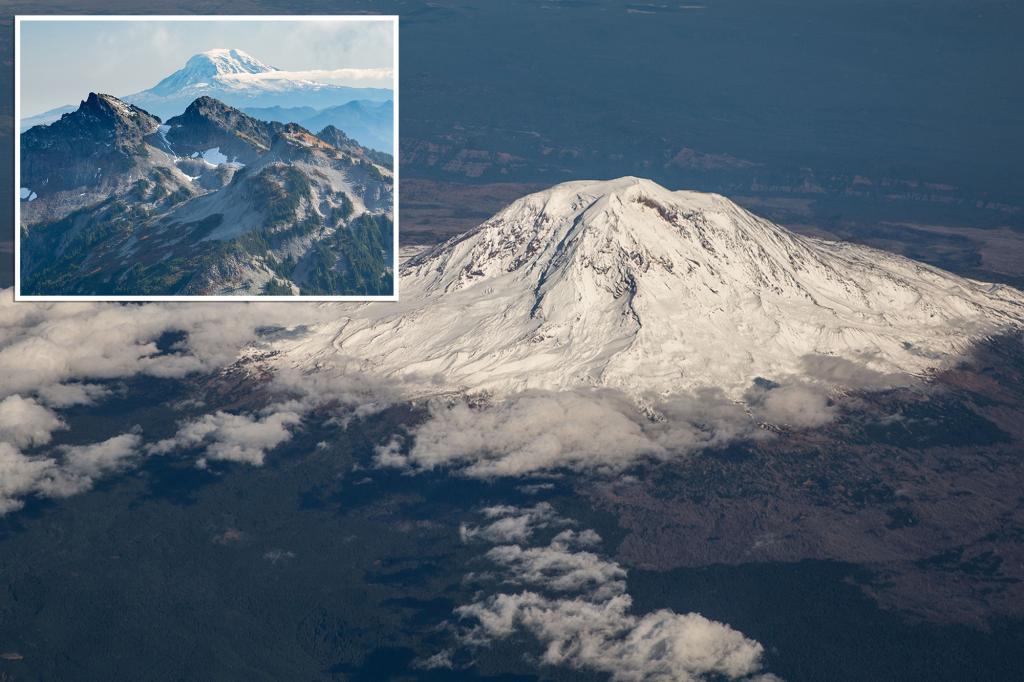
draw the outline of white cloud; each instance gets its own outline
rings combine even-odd
[[[262,417],[233,414],[221,411],[211,414],[204,415],[181,426],[174,437],[162,440],[150,446],[150,453],[163,454],[177,449],[204,446],[204,458],[198,462],[203,466],[207,460],[221,460],[247,463],[258,466],[263,464],[265,453],[293,437],[290,428],[301,422],[302,415],[295,411],[275,406],[265,410]]]
[[[63,446],[59,449],[64,455],[59,465],[51,470],[47,476],[39,485],[40,492],[49,497],[65,497],[91,489],[98,478],[123,470],[128,467],[132,458],[138,453],[143,440],[138,432],[116,436],[101,442],[85,445]]]
[[[448,467],[466,476],[483,478],[513,476],[564,469],[616,472],[648,457],[663,458],[689,454],[700,449],[721,446],[737,440],[758,438],[764,435],[744,407],[711,390],[664,400],[646,413],[626,395],[609,390],[550,392],[534,391],[512,396],[488,406],[432,402],[429,420],[412,430],[409,442],[398,437],[376,450],[377,465],[417,470]]]
[[[38,458],[27,457],[10,443],[0,442],[0,515],[19,509],[24,505],[22,498],[38,491],[41,484],[56,465],[55,461],[49,458]]]
[[[24,499],[34,495],[42,497],[64,497],[90,489],[98,478],[123,469],[129,465],[131,457],[139,451],[142,439],[138,432],[116,436],[102,442],[86,445],[62,446],[56,450],[63,455],[59,459],[52,456],[27,456],[10,443],[0,442],[0,515],[19,509],[24,505]]]
[[[333,417],[342,427],[347,426],[348,420],[354,417],[359,418],[374,414],[392,404],[403,400],[400,386],[391,381],[363,373],[350,373],[327,368],[320,368],[313,372],[304,372],[294,368],[282,367],[274,371],[272,387],[276,390],[296,397],[295,409],[305,410],[334,403],[345,409]]]
[[[838,408],[830,399],[826,388],[805,384],[794,384],[761,391],[748,392],[747,397],[753,411],[758,418],[769,423],[800,428],[808,428],[819,427],[832,421],[838,413]]]
[[[258,81],[268,83],[276,81],[305,80],[328,84],[355,87],[375,87],[392,89],[394,85],[392,68],[342,68],[340,69],[317,69],[290,71],[282,70],[258,73],[232,74],[222,75],[220,78],[226,81]]]
[[[0,395],[27,394],[42,391],[53,393],[55,385],[74,381],[121,378],[141,374],[164,377],[182,377],[192,372],[216,370],[234,361],[243,347],[258,338],[258,329],[274,326],[289,328],[302,324],[310,324],[331,314],[330,310],[301,303],[228,303],[216,306],[199,303],[180,303],[127,305],[98,302],[14,303],[11,289],[0,291],[0,376],[4,377],[0,390]],[[185,331],[187,337],[174,353],[158,353],[157,341],[165,332]]]
[[[493,543],[514,542],[522,542],[528,540],[536,530],[548,527],[549,525],[561,523],[551,505],[544,501],[532,507],[523,509],[507,506],[499,506],[489,507],[483,510],[484,517],[495,520],[485,525],[461,524],[460,529],[460,537],[464,543],[477,539]]]
[[[122,470],[126,465],[129,458],[136,454],[142,441],[140,433],[130,433],[116,436],[101,442],[87,445],[61,446],[65,457],[65,466],[74,471],[92,477],[96,477],[110,472]]]
[[[657,681],[688,682],[719,675],[731,679],[757,678],[766,681],[772,678],[758,674],[762,666],[763,646],[725,624],[708,619],[697,613],[677,614],[669,610],[661,610],[639,617],[631,614],[632,600],[628,595],[620,595],[604,601],[594,601],[588,598],[552,599],[530,591],[515,594],[501,594],[459,609],[459,616],[478,622],[473,636],[479,641],[508,637],[518,631],[524,631],[537,639],[545,649],[540,659],[547,664],[609,673],[612,680],[624,682]]]
[[[415,443],[406,456],[400,452],[400,444],[394,442],[378,450],[378,463],[421,469],[449,466],[475,478],[514,475],[563,467],[579,469],[618,468],[638,456],[662,454],[663,448],[644,433],[636,409],[608,392],[596,392],[590,395],[574,392],[530,392],[481,409],[460,402],[450,406],[438,403],[432,404],[430,419],[414,431]]]
[[[53,431],[64,428],[64,424],[53,411],[39,404],[33,399],[27,399],[17,395],[11,395],[0,401],[0,441],[5,441],[18,448],[42,445],[50,442]]]
[[[547,546],[524,548],[518,545],[504,545],[492,548],[486,555],[491,562],[503,566],[508,572],[507,583],[519,585],[532,585],[559,592],[586,592],[594,598],[605,600],[625,593],[626,571],[616,563],[600,559],[595,553],[577,549],[575,534],[571,531],[564,531]],[[595,539],[588,534],[584,541],[592,545]]]
[[[901,386],[913,383],[917,380],[910,375],[887,374],[870,369],[866,364],[858,363],[842,357],[819,355],[806,355],[800,360],[805,379],[812,379],[826,385],[853,388],[886,388],[897,385]],[[864,361],[871,361],[871,356],[865,356]]]
[[[50,407],[61,408],[76,405],[91,405],[109,396],[110,390],[102,385],[85,383],[69,383],[67,384],[56,384],[49,386],[44,386],[36,390],[37,397]]]
[[[516,593],[499,592],[455,609],[462,625],[457,638],[472,650],[521,633],[530,635],[542,646],[541,660],[544,664],[605,673],[620,682],[694,682],[714,677],[765,682],[779,678],[761,673],[764,646],[731,627],[696,613],[678,614],[666,608],[642,615],[632,613],[633,602],[627,591],[626,570],[617,563],[601,557],[595,552],[601,538],[591,530],[581,532],[562,530],[547,545],[529,547],[516,544],[494,546],[484,556],[499,569],[495,578],[499,585],[526,588]],[[422,661],[422,667],[452,667],[453,651],[449,648]],[[530,512],[512,507],[495,507],[487,518],[517,518]],[[551,511],[544,518],[570,523]]]

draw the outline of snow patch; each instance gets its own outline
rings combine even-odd
[[[205,161],[215,166],[228,162],[227,156],[220,152],[219,147],[215,147],[202,152],[202,156]]]
[[[158,126],[157,131],[160,137],[168,151],[177,159],[177,155],[174,151],[168,139],[167,138],[167,134],[171,127],[165,124],[163,124]]]
[[[33,201],[37,198],[37,194],[33,191],[28,188],[21,187],[19,194],[21,200]]]

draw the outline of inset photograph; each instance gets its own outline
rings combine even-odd
[[[16,204],[15,285],[18,300],[222,300],[384,300],[397,298],[397,126],[398,104],[397,17],[61,17],[16,17]]]

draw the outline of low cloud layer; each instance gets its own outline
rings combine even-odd
[[[463,523],[460,527],[460,538],[465,542],[480,540],[492,543],[501,543],[522,542],[528,540],[538,528],[546,528],[553,525],[561,525],[565,522],[557,516],[553,507],[544,501],[530,508],[519,508],[503,505],[488,507],[480,512],[488,522],[480,525]]]
[[[769,439],[780,429],[817,429],[835,420],[842,411],[835,398],[837,389],[879,389],[912,382],[911,378],[881,374],[845,359],[810,356],[804,359],[805,374],[769,380],[757,378],[740,399],[732,399],[722,391],[711,388],[641,400],[611,389],[589,389],[524,392],[480,404],[467,401],[432,401],[426,422],[376,448],[377,465],[416,471],[444,468],[468,477],[489,478],[569,471],[615,473],[645,460],[663,460],[738,443]]]
[[[21,448],[44,445],[50,442],[54,431],[65,426],[57,414],[30,398],[26,399],[18,395],[12,395],[0,401],[0,440],[7,442],[16,447]]]
[[[63,445],[56,448],[45,448],[51,442],[54,432],[67,427],[54,411],[32,399],[13,394],[0,401],[0,516],[24,506],[25,499],[32,496],[50,498],[63,497],[90,489],[99,477],[122,469],[126,462],[138,452],[142,439],[138,433],[123,434],[98,443],[79,445]]]
[[[59,447],[49,456],[27,455],[10,442],[0,442],[0,515],[22,508],[28,497],[55,498],[65,497],[91,489],[98,478],[125,469],[139,452],[142,440],[138,432],[120,435],[98,443]]]
[[[642,400],[612,390],[590,389],[527,392],[472,406],[464,400],[430,402],[428,420],[376,448],[375,464],[413,472],[440,468],[468,477],[489,478],[574,471],[616,473],[645,460],[664,460],[734,443],[771,437],[764,424],[793,429],[816,428],[828,423],[840,412],[831,395],[837,385],[868,388],[885,387],[893,379],[841,358],[807,357],[803,375],[756,382],[739,402],[714,389]],[[255,357],[278,341],[303,337],[309,327],[337,317],[338,308],[297,302],[208,305],[190,302],[137,305],[101,303],[14,303],[11,290],[0,292],[0,432],[0,439],[14,448],[6,457],[13,482],[5,487],[7,499],[36,492],[43,461],[63,462],[67,453],[43,451],[66,423],[61,411],[71,406],[96,404],[111,395],[111,382],[139,375],[180,379],[196,372],[215,372],[243,358]],[[289,440],[311,412],[331,403],[346,406],[334,416],[338,425],[408,399],[410,386],[353,370],[360,359],[332,356],[314,370],[277,365],[267,387],[283,401],[259,414],[236,414],[215,410],[184,423],[173,437],[141,449],[148,455],[200,448],[200,465],[219,460],[261,465],[269,451]],[[466,530],[513,542],[518,520],[504,519],[504,528]]]
[[[54,384],[37,389],[36,393],[40,400],[50,407],[63,408],[78,405],[90,405],[109,397],[110,389],[98,384],[72,382],[65,384]]]
[[[480,409],[461,402],[451,406],[438,403],[432,405],[430,419],[414,431],[414,443],[407,453],[403,453],[403,443],[397,440],[378,450],[378,461],[383,465],[428,469],[444,466],[460,470],[469,476],[488,477],[519,474],[560,467],[579,469],[616,468],[627,458],[660,454],[662,448],[644,432],[642,421],[629,413],[637,411],[612,393],[532,392]]]
[[[418,470],[446,467],[467,476],[481,478],[513,476],[563,469],[616,472],[644,458],[662,459],[746,439],[756,439],[765,436],[754,417],[741,405],[712,390],[662,401],[645,411],[626,395],[609,390],[523,393],[486,406],[471,406],[464,402],[432,404],[429,419],[406,437],[397,437],[377,450],[378,465]]]
[[[0,411],[0,515],[22,507],[27,497],[59,497],[89,489],[97,478],[135,464],[139,455],[157,455],[190,448],[201,448],[200,467],[213,459],[261,465],[268,451],[290,439],[305,413],[331,402],[346,404],[352,416],[374,413],[397,396],[393,388],[367,377],[338,377],[326,372],[306,373],[284,369],[274,374],[271,389],[287,397],[285,401],[253,415],[215,411],[182,424],[174,437],[144,447],[140,433],[125,434],[84,449],[52,448],[53,434],[67,427],[60,411],[72,406],[96,404],[111,395],[110,382],[140,376],[183,378],[191,374],[216,372],[245,357],[246,349],[276,336],[303,333],[304,327],[333,317],[337,312],[326,306],[297,302],[228,303],[215,306],[193,302],[134,305],[97,302],[14,303],[12,289],[0,291]]]
[[[502,590],[456,609],[458,646],[425,658],[423,667],[453,667],[457,647],[467,648],[471,654],[498,641],[525,634],[539,643],[541,664],[603,673],[620,682],[674,681],[691,682],[714,678],[768,682],[779,678],[762,672],[764,646],[726,625],[696,613],[680,614],[664,609],[645,614],[633,614],[633,602],[627,591],[626,570],[617,563],[599,556],[600,537],[591,530],[562,529],[546,544],[526,545],[529,540],[555,523],[564,527],[573,523],[558,516],[549,506],[532,508],[494,507],[483,511],[488,524],[472,527],[489,529],[505,519],[516,519],[518,543],[493,546],[483,557],[490,570],[467,579],[493,584]],[[479,532],[469,540],[478,541],[485,536]]]
[[[100,397],[78,382],[125,378],[139,374],[177,378],[193,372],[216,370],[234,361],[242,347],[259,337],[261,329],[312,323],[331,314],[325,309],[301,303],[224,304],[216,306],[200,303],[125,305],[96,302],[57,303],[14,303],[11,289],[0,291],[0,377],[0,397],[13,394],[36,395],[55,405]],[[160,352],[157,343],[164,333],[181,332],[185,338],[169,352]]]
[[[370,87],[390,89],[394,87],[393,72],[391,68],[342,68],[340,69],[322,69],[285,71],[283,70],[255,73],[226,74],[219,77],[225,81],[237,81],[243,83],[255,81],[273,84],[278,81],[287,82],[295,80],[305,80],[334,85],[363,88]]]
[[[174,437],[159,441],[148,448],[152,454],[165,454],[177,449],[203,447],[204,457],[198,461],[200,466],[205,466],[210,459],[245,463],[258,466],[263,464],[266,453],[292,437],[291,428],[300,423],[302,416],[294,410],[273,406],[263,411],[261,416],[234,414],[221,411],[206,415],[181,425]]]

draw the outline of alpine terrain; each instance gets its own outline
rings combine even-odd
[[[635,396],[670,393],[710,386],[738,395],[756,379],[800,375],[814,356],[830,356],[876,372],[919,374],[935,368],[989,334],[1024,323],[1024,295],[1012,288],[965,279],[907,258],[861,246],[799,236],[748,212],[722,196],[666,189],[649,180],[628,177],[602,182],[571,182],[519,199],[477,228],[403,264],[401,302],[339,309],[337,321],[323,326],[309,338],[285,341],[279,362],[373,372],[407,381],[424,392],[465,389],[495,392],[592,386],[619,388]]]
[[[206,96],[247,111],[257,118],[285,123],[298,123],[316,131],[330,124],[344,130],[365,145],[385,153],[391,153],[393,148],[393,91],[385,88],[367,88],[343,86],[312,80],[299,74],[278,69],[239,49],[216,48],[191,56],[183,67],[164,78],[147,90],[119,96],[121,100],[139,107],[160,118],[169,118],[181,112],[195,99]],[[23,119],[20,126],[23,132],[32,126],[50,123],[76,108],[68,105]]]
[[[318,136],[298,125],[261,121],[206,95],[196,98],[181,114],[164,121],[139,107],[109,95],[91,93],[79,108],[49,125],[32,127],[21,136],[21,286],[25,295],[254,295],[258,294],[391,295],[393,287],[393,182],[391,169],[378,163],[380,157],[329,126]]]

